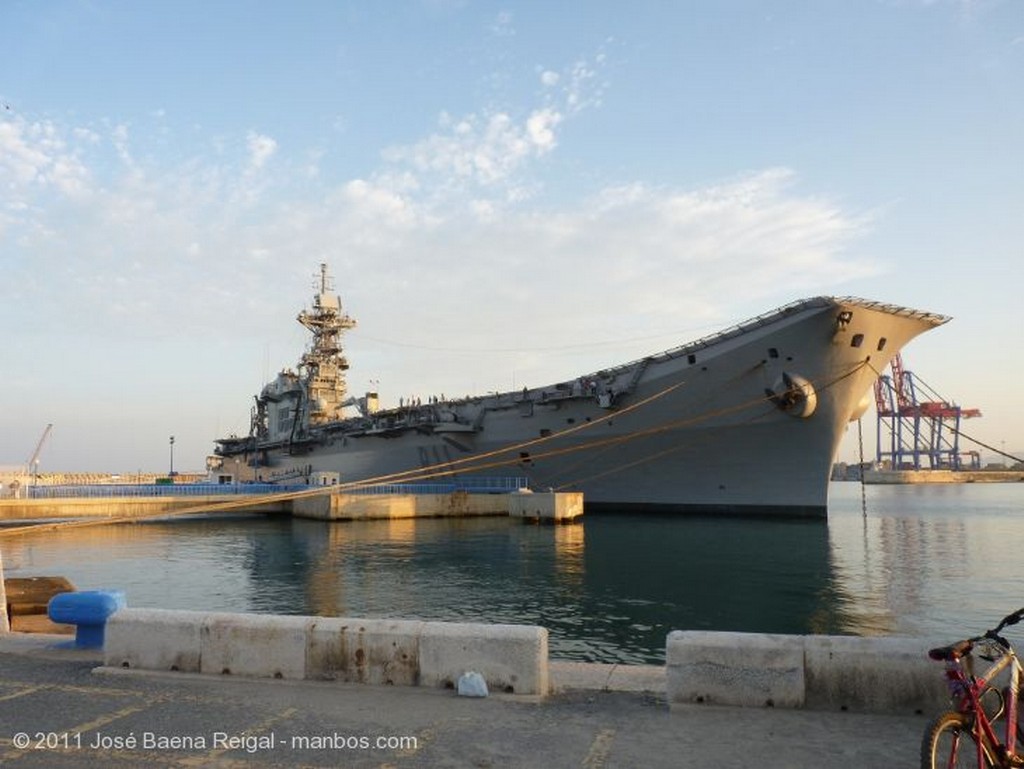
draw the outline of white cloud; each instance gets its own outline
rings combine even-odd
[[[548,154],[557,146],[559,131],[564,121],[600,104],[604,86],[596,81],[605,54],[598,54],[593,64],[579,59],[563,75],[548,69],[541,73],[541,81],[548,88],[543,97],[544,104],[517,116],[510,111],[498,110],[455,116],[444,110],[439,114],[436,132],[418,142],[386,148],[381,155],[389,167],[399,167],[414,175],[422,187],[434,189],[433,204],[452,197],[462,200],[466,195],[478,201],[481,193],[489,195],[491,212],[501,202],[522,202],[532,195],[539,185],[526,180],[532,169],[531,163]]]
[[[567,111],[571,113],[577,113],[586,109],[596,107],[601,105],[605,86],[597,80],[599,73],[597,67],[584,60],[579,60],[569,70],[564,88],[564,97]],[[602,55],[598,57],[598,64],[603,63],[605,57]]]
[[[363,218],[383,220],[392,225],[409,222],[412,213],[409,205],[400,194],[391,189],[376,185],[363,179],[356,179],[345,184],[342,189],[342,199],[349,212]]]
[[[53,183],[57,189],[64,194],[70,196],[82,195],[88,192],[89,175],[85,168],[77,158],[66,156],[54,160],[49,173],[49,181]]]
[[[551,129],[556,121],[543,115],[532,115],[522,123],[516,123],[508,113],[499,112],[485,115],[469,115],[453,123],[447,115],[442,115],[438,126],[443,130],[413,145],[389,148],[382,154],[389,163],[410,166],[414,173],[446,177],[463,185],[469,183],[487,186],[507,181],[520,170],[527,159],[545,151],[555,141]]]
[[[74,135],[66,139],[59,128],[50,121],[30,122],[17,118],[0,122],[0,237],[16,231],[21,239],[28,236],[48,238],[52,236],[54,226],[59,227],[59,222],[44,221],[45,214],[39,203],[51,196],[66,199],[87,197],[91,192],[93,182],[89,169],[80,157],[80,149],[73,145],[79,141],[89,144],[94,140],[91,134]]]
[[[103,138],[95,131],[89,128],[75,127],[72,131],[73,136],[77,139],[90,144],[98,144]]]
[[[112,132],[111,137],[113,144],[123,164],[129,168],[133,168],[135,165],[129,149],[129,131],[127,126],[123,124],[116,125]]]
[[[249,153],[249,164],[250,168],[257,171],[263,168],[268,159],[274,155],[278,147],[277,143],[273,138],[253,132],[249,132],[247,136],[247,146]]]
[[[35,182],[52,160],[44,150],[25,135],[23,124],[12,122],[0,123],[0,162],[6,182],[5,186],[9,189]]]
[[[471,200],[468,206],[469,210],[477,220],[484,222],[490,222],[496,219],[497,212],[495,206],[491,201],[485,200]]]
[[[531,306],[529,323],[512,333],[541,334],[568,344],[574,334],[599,334],[607,339],[653,329],[677,329],[689,314],[710,314],[713,307],[776,295],[791,299],[804,288],[812,290],[876,269],[867,263],[839,257],[866,224],[827,202],[795,193],[796,175],[789,169],[768,169],[697,189],[652,188],[639,182],[605,187],[584,200],[544,209],[531,204],[540,179],[530,163],[556,150],[564,113],[546,105],[517,120],[507,113],[440,117],[438,131],[424,140],[385,152],[386,164],[372,175],[337,182],[306,175],[300,188],[290,187],[288,169],[305,170],[310,154],[278,159],[283,171],[255,182],[252,175],[280,150],[273,139],[253,131],[244,138],[248,161],[233,169],[223,163],[223,151],[195,155],[174,166],[135,161],[125,125],[114,128],[106,167],[98,156],[89,167],[77,158],[83,147],[97,147],[91,132],[0,124],[0,156],[11,181],[4,190],[0,235],[38,271],[69,282],[85,327],[100,328],[118,309],[105,301],[109,275],[127,279],[134,301],[149,308],[146,321],[153,329],[179,327],[183,319],[204,328],[220,314],[225,290],[242,282],[251,302],[279,303],[277,272],[282,266],[324,260],[358,270],[351,289],[367,306],[379,285],[389,285],[403,306],[418,306],[403,287],[430,295],[456,294],[466,317],[486,318],[498,306]],[[183,256],[193,264],[207,256],[202,283],[177,268]],[[484,336],[493,331],[483,322],[446,331]],[[592,299],[607,295],[613,280],[615,312],[602,309]],[[415,322],[404,333],[419,334],[423,324]],[[75,290],[83,275],[96,277]]]
[[[88,172],[74,151],[70,150],[67,143],[53,122],[28,123],[22,120],[0,121],[0,177],[7,182],[3,185],[8,202],[50,186],[65,194],[79,194],[85,191],[88,180]]]
[[[526,122],[526,128],[527,134],[538,152],[545,153],[553,149],[556,143],[554,129],[562,120],[562,115],[551,109],[544,109],[532,113]]]

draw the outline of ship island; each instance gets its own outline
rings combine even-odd
[[[382,408],[378,391],[349,395],[342,335],[356,325],[334,291],[327,264],[321,264],[312,304],[296,317],[311,337],[295,369],[285,368],[254,397],[249,434],[216,439],[211,470],[238,468],[242,480],[286,484],[343,485],[407,484],[442,479],[471,484],[474,478],[525,479],[531,489],[582,491],[587,509],[595,511],[825,517],[831,469],[845,428],[867,410],[873,385],[894,356],[917,335],[948,322],[947,316],[859,298],[822,296],[798,300],[705,337],[635,360],[543,386],[456,399],[432,398]]]

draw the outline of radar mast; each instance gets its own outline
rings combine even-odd
[[[356,321],[343,311],[339,296],[333,293],[332,281],[326,263],[321,263],[317,291],[314,296],[312,308],[299,313],[297,320],[312,333],[313,337],[298,365],[300,378],[305,386],[306,402],[303,409],[306,413],[306,423],[311,426],[341,419],[347,395],[346,371],[350,367],[341,347],[341,337],[344,332],[356,326]]]

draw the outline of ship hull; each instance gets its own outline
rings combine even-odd
[[[793,304],[693,344],[553,386],[453,402],[434,401],[378,414],[371,420],[344,420],[316,428],[298,440],[257,443],[221,451],[226,467],[245,465],[254,477],[267,482],[336,472],[341,483],[381,483],[470,476],[526,477],[532,489],[581,490],[589,510],[825,516],[831,467],[847,424],[858,415],[873,383],[892,357],[913,337],[947,320],[943,317],[859,300],[821,298]]]

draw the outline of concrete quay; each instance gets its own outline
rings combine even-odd
[[[546,697],[494,694],[484,699],[459,697],[447,689],[301,680],[246,679],[234,676],[124,671],[102,667],[103,652],[52,648],[66,638],[0,634],[0,765],[7,767],[226,767],[335,767],[413,769],[432,767],[580,767],[586,769],[692,766],[833,769],[915,766],[926,717],[780,708],[667,704],[664,668],[550,662],[550,694]]]
[[[936,484],[986,483],[1003,483],[1024,482],[1024,470],[967,470],[924,469],[920,470],[865,470],[863,483],[871,485]]]
[[[239,498],[221,495],[200,496],[122,497],[31,499],[0,499],[0,521],[35,521],[55,519],[65,520],[86,518],[91,519],[107,519],[142,518],[177,514],[183,512],[198,512],[204,509],[216,511],[228,503],[232,505],[231,512],[258,513],[286,513],[291,511],[287,500],[275,501],[262,497],[260,501],[239,505]]]
[[[248,499],[243,495],[25,499],[0,499],[0,521],[33,521],[87,519],[99,522],[136,520],[177,514],[262,513],[289,514],[299,518],[335,521],[452,517],[505,516],[533,521],[567,523],[577,520],[583,513],[583,495],[578,492],[540,492],[472,493],[468,492],[368,494],[313,488],[308,491],[283,493],[276,497],[258,493]]]
[[[460,491],[434,494],[372,494],[346,493],[342,492],[297,497],[290,502],[290,513],[296,517],[323,520],[363,520],[413,518],[418,517],[505,516],[527,520],[561,523],[573,522],[583,514],[583,494],[578,492],[540,492],[518,491],[506,493],[469,493]]]

